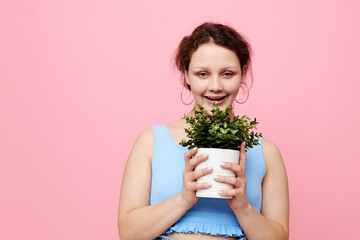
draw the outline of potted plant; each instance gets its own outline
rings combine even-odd
[[[231,115],[232,107],[227,107],[223,110],[216,106],[216,102],[214,102],[210,113],[204,110],[203,104],[198,104],[198,110],[194,109],[194,116],[184,116],[183,118],[191,127],[184,129],[187,134],[188,140],[183,139],[179,144],[190,149],[194,147],[198,147],[198,154],[208,153],[208,159],[196,166],[195,170],[209,167],[213,167],[212,173],[197,179],[197,182],[211,182],[212,186],[207,189],[198,190],[195,195],[198,197],[231,198],[233,197],[223,197],[218,194],[218,190],[223,189],[232,189],[232,185],[224,183],[217,182],[213,180],[214,175],[235,176],[235,173],[230,170],[221,168],[220,163],[222,161],[230,162],[238,164],[240,151],[240,145],[245,140],[247,149],[259,144],[258,137],[262,137],[262,133],[248,132],[258,124],[255,117],[252,121],[246,114],[241,117]]]

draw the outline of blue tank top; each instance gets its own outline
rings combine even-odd
[[[168,129],[164,124],[160,126],[153,126],[153,132],[155,141],[151,166],[152,172],[150,199],[150,206],[159,203],[181,192],[183,183],[182,175],[185,167],[184,154],[188,149],[179,145],[173,139]],[[235,215],[225,199],[211,198],[199,198],[198,202],[191,207],[183,216],[166,231],[162,234],[167,235],[175,232],[184,233],[199,233],[221,236],[245,237],[243,230],[239,224]],[[249,203],[259,212],[261,211],[262,197],[262,182],[265,175],[265,165],[262,147],[262,138],[259,136],[259,145],[249,148],[246,153],[247,157],[246,173],[247,179],[247,187],[246,192]]]

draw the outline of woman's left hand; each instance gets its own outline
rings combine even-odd
[[[247,160],[245,148],[245,142],[243,142],[240,147],[239,164],[229,163],[231,162],[225,162],[225,164],[220,167],[230,170],[235,173],[235,177],[223,176],[218,176],[219,178],[214,181],[230,184],[233,185],[233,189],[229,190],[220,190],[220,196],[227,197],[232,195],[233,199],[227,199],[227,202],[234,212],[243,209],[248,206],[248,202],[246,192],[247,178],[245,174],[246,162]]]

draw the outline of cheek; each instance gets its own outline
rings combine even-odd
[[[204,81],[203,83],[201,82],[193,82],[191,85],[191,89],[193,93],[197,94],[201,94],[207,91],[207,85]]]
[[[235,81],[233,82],[229,82],[226,88],[228,93],[232,94],[236,94],[235,95],[239,92],[241,86],[240,85],[239,81]]]

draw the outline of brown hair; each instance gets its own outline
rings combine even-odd
[[[192,54],[196,51],[201,44],[210,43],[214,43],[218,45],[222,46],[234,52],[237,56],[239,60],[242,72],[242,76],[245,76],[250,68],[251,81],[247,89],[250,90],[252,83],[252,79],[251,58],[252,54],[251,47],[249,43],[244,36],[231,27],[226,25],[210,22],[205,22],[199,26],[194,30],[190,36],[185,36],[180,43],[175,53],[175,60],[174,65],[181,73],[181,81],[183,85],[190,91],[190,85],[188,85],[185,80],[185,70],[188,71],[191,58]]]

